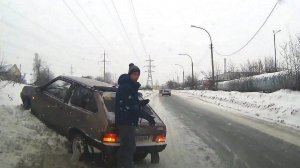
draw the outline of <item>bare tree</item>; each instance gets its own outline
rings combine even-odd
[[[193,85],[193,80],[191,75],[189,75],[185,78],[185,82],[183,87],[187,87],[194,88],[192,87],[196,85],[198,80],[197,75],[194,75],[194,83]]]
[[[42,59],[41,59],[37,53],[35,53],[35,57],[33,63],[33,80],[35,85],[41,86],[47,83],[54,78],[54,74],[52,73],[47,65],[43,65]]]
[[[273,57],[265,57],[265,63],[264,61],[265,71],[267,73],[271,73],[276,71],[275,66],[275,62]]]
[[[247,60],[247,62],[243,64],[241,64],[241,71],[242,71],[244,76],[249,76],[258,75],[264,73],[264,65],[261,59],[260,59],[253,61]]]
[[[166,82],[166,86],[170,89],[174,89],[179,88],[180,85],[178,85],[180,84],[172,80],[170,80]]]
[[[286,43],[285,44],[282,48],[282,55],[284,56],[285,60],[286,68],[288,71],[290,80],[294,81],[289,84],[294,86],[289,86],[291,90],[292,89],[300,90],[300,49],[300,36],[299,36],[295,39],[290,38],[290,41]],[[293,83],[295,84],[292,84]]]
[[[113,81],[113,76],[110,72],[106,72],[105,75],[105,80],[102,76],[98,76],[94,79],[96,80],[108,83],[111,83],[112,85]]]

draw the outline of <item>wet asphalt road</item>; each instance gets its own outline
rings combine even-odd
[[[158,113],[168,112],[168,115],[165,115],[166,118],[170,114],[179,119],[182,124],[190,130],[204,142],[209,148],[213,149],[220,160],[221,164],[216,167],[235,168],[300,168],[300,147],[292,144],[263,132],[243,124],[242,121],[236,121],[221,114],[219,109],[204,102],[193,103],[185,98],[174,94],[170,97],[163,97],[157,94],[151,97],[151,104]],[[196,166],[195,164],[191,165],[185,162],[186,167],[192,167]],[[168,151],[164,151],[161,156],[164,160],[164,155],[167,155]],[[265,123],[254,121],[250,121],[254,124],[263,124]],[[280,131],[285,131],[285,136],[287,131],[283,130],[278,130],[280,135]],[[172,162],[167,166],[172,168]],[[165,167],[163,162],[160,167]],[[164,120],[164,114],[160,114]],[[174,143],[172,148],[177,147]],[[234,115],[227,112],[227,115]],[[267,127],[276,127],[268,125]],[[167,129],[169,126],[167,122]]]

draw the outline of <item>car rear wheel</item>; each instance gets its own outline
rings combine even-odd
[[[72,136],[72,154],[73,152],[71,160],[74,161],[80,161],[84,159],[84,155],[85,156],[89,153],[88,150],[88,146],[84,137],[80,134],[77,133]]]
[[[134,161],[138,162],[143,160],[147,157],[148,153],[136,153],[134,156]]]
[[[152,164],[156,164],[159,163],[160,157],[159,158],[159,153],[157,152],[153,152],[155,153],[151,153],[151,162]]]

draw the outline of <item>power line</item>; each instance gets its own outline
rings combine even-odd
[[[46,40],[45,39],[30,32],[23,30],[18,27],[15,26],[10,23],[7,22],[3,20],[0,20],[0,23],[2,23],[7,26],[11,28],[17,30],[15,31],[19,31],[23,32],[22,35],[25,35],[30,38],[37,41],[41,44],[42,42],[45,46],[49,47],[50,46],[55,52],[59,52],[60,53],[61,51],[68,52],[69,54],[68,50],[62,50],[65,48],[62,46],[54,46],[50,41]],[[21,48],[15,44],[17,43],[13,43],[9,41],[1,40],[0,41],[1,41],[8,45],[12,46],[16,48]],[[78,55],[73,55],[80,59],[84,58]],[[23,48],[21,49],[26,50],[30,51],[28,50],[30,49]],[[32,50],[33,54],[35,52],[37,52]],[[86,59],[85,57],[84,59]],[[28,41],[27,42],[28,44]]]
[[[125,27],[123,23],[119,13],[114,2],[114,0],[111,0],[113,7],[117,15],[118,19],[120,23],[124,33],[125,33],[127,40],[128,40],[131,47],[136,57],[136,58],[140,60],[140,59],[137,54],[130,39]]]
[[[133,2],[132,0],[129,0],[131,5],[131,8],[133,12],[133,16],[135,21],[136,29],[137,27],[138,35],[140,40],[144,51],[146,56],[147,56],[147,54],[145,44],[143,40],[141,34],[142,36],[141,30],[139,25],[140,25],[136,15],[136,13]]]
[[[83,7],[78,1],[79,0],[75,0],[75,2],[79,7],[82,11],[84,15],[92,25],[96,31],[104,40],[110,47],[111,48],[113,48],[111,44],[108,40],[100,30],[94,22],[88,15],[86,11]],[[113,50],[119,54],[117,55],[120,55],[118,51],[119,50]],[[119,59],[116,59],[116,60],[120,65]]]
[[[87,32],[96,42],[102,49],[104,49],[103,45],[101,43],[93,34],[80,19],[72,9],[66,2],[65,0],[61,0],[63,1],[63,3],[71,13],[76,20],[78,21]]]
[[[75,0],[75,2],[79,7],[82,11],[84,15],[92,25],[96,31],[106,42],[107,43],[110,45],[110,43],[103,34],[93,21],[88,15],[84,8],[82,6],[78,1],[79,0]]]
[[[241,51],[249,45],[247,44],[251,44],[250,43],[258,34],[265,25],[270,17],[271,17],[272,13],[274,12],[276,7],[280,1],[281,0],[277,0],[277,2],[276,3],[267,17],[264,21],[263,23],[255,33],[250,39],[250,40],[247,41],[245,45],[242,46],[242,47],[235,51],[231,53],[227,54],[223,54],[214,49],[214,52],[219,55],[222,56],[230,56],[236,54]]]
[[[20,13],[7,5],[1,2],[0,1],[0,5],[6,8],[7,9],[8,9],[20,17],[24,19],[28,22],[42,30],[50,34],[58,39],[63,40],[61,41],[66,41],[68,45],[69,43],[70,45],[71,46],[72,46],[76,48],[81,47],[79,46],[71,45],[71,43],[67,41],[58,34],[55,33],[41,25],[37,23],[25,15],[21,13]]]

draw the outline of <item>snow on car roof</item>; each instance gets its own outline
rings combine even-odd
[[[86,85],[90,87],[113,87],[113,85],[108,83],[103,82],[92,79],[85,78],[81,77],[69,76],[61,76],[59,77],[64,78],[72,80],[82,84]]]

